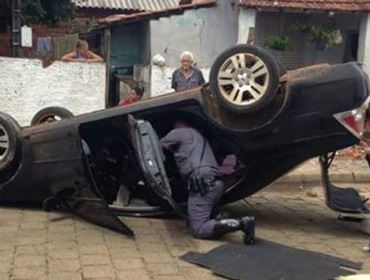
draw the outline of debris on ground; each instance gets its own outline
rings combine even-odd
[[[181,257],[182,260],[210,269],[216,274],[230,279],[247,280],[271,280],[280,279],[291,280],[300,279],[300,280],[323,279],[334,279],[335,277],[353,275],[353,270],[361,270],[363,263],[356,263],[347,260],[316,252],[289,247],[276,243],[265,240],[257,240],[256,244],[252,246],[247,246],[239,244],[226,244],[216,248],[205,254],[190,252]]]

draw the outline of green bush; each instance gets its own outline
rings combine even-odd
[[[293,45],[290,38],[288,36],[282,35],[271,35],[266,39],[265,46],[266,46],[271,49],[279,51],[288,51],[293,49]]]

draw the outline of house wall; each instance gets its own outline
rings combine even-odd
[[[23,126],[29,125],[32,118],[40,109],[51,106],[60,106],[66,108],[77,115],[105,108],[105,73],[106,69],[104,63],[77,63],[79,62],[68,63],[59,61],[46,68],[42,68],[42,62],[37,59],[27,59],[0,57],[0,75],[1,79],[0,88],[0,95],[2,99],[0,110],[13,116]]]
[[[198,67],[203,68],[206,74],[217,56],[223,51],[236,44],[238,37],[238,9],[231,0],[218,0],[217,6],[184,11],[184,14],[170,17],[150,22],[151,42],[151,53],[152,57],[158,54],[162,55],[166,60],[166,67],[162,68],[154,65],[152,69],[151,91],[152,95],[162,94],[164,89],[169,89],[173,70],[179,66],[179,56],[183,51],[188,50],[194,53],[196,63]]]
[[[110,63],[112,68],[131,66],[138,64],[149,64],[150,59],[149,54],[149,27],[147,22],[140,22],[126,25],[120,25],[111,29],[111,59]]]
[[[358,61],[362,64],[366,72],[370,75],[370,13],[362,14],[360,27],[359,42]]]
[[[257,13],[257,11],[253,9],[240,9],[239,15],[238,28],[238,44],[241,44],[250,43],[248,42],[251,38],[253,41],[253,36],[251,36],[255,28]]]
[[[277,12],[258,12],[256,22],[256,43],[263,46],[270,35],[275,35],[279,34],[289,36],[293,44],[293,51],[278,52],[271,50],[269,51],[279,58],[290,69],[320,63],[342,63],[345,58],[346,45],[346,41],[351,34],[359,33],[361,15],[349,13],[347,14],[335,14],[332,19],[341,31],[343,38],[343,43],[324,50],[317,50],[316,45],[312,43],[309,34],[301,33],[291,30],[291,27],[296,24],[307,25],[318,25],[325,24],[329,19],[327,13],[312,13],[308,14],[302,13],[283,13]]]
[[[341,31],[343,38],[343,43],[332,47],[325,50],[317,50],[315,45],[311,43],[309,38],[306,36],[305,40],[309,43],[306,44],[304,61],[305,65],[309,65],[319,63],[328,63],[332,64],[345,62],[344,61],[345,44],[348,34],[359,32],[360,22],[360,15],[356,14],[336,14],[335,17],[335,21],[338,27]],[[326,22],[329,17],[325,14],[315,14],[309,17],[308,23],[322,24]]]

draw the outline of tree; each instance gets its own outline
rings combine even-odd
[[[37,22],[51,24],[61,20],[68,20],[74,16],[75,9],[75,5],[69,0],[59,0],[57,1],[53,0],[22,0],[22,15],[26,23],[32,23]],[[10,26],[11,22],[11,4],[12,0],[0,0],[0,31],[4,31]]]

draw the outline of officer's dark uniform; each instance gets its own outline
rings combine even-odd
[[[224,185],[220,178],[221,177],[218,169],[218,165],[211,147],[207,140],[196,130],[192,128],[178,128],[173,130],[165,137],[160,141],[162,146],[170,150],[174,153],[175,159],[181,175],[183,179],[189,182],[188,215],[188,222],[194,237],[199,238],[211,238],[215,236],[215,230],[216,220],[211,219],[211,214],[215,205],[217,205],[224,191]]]

